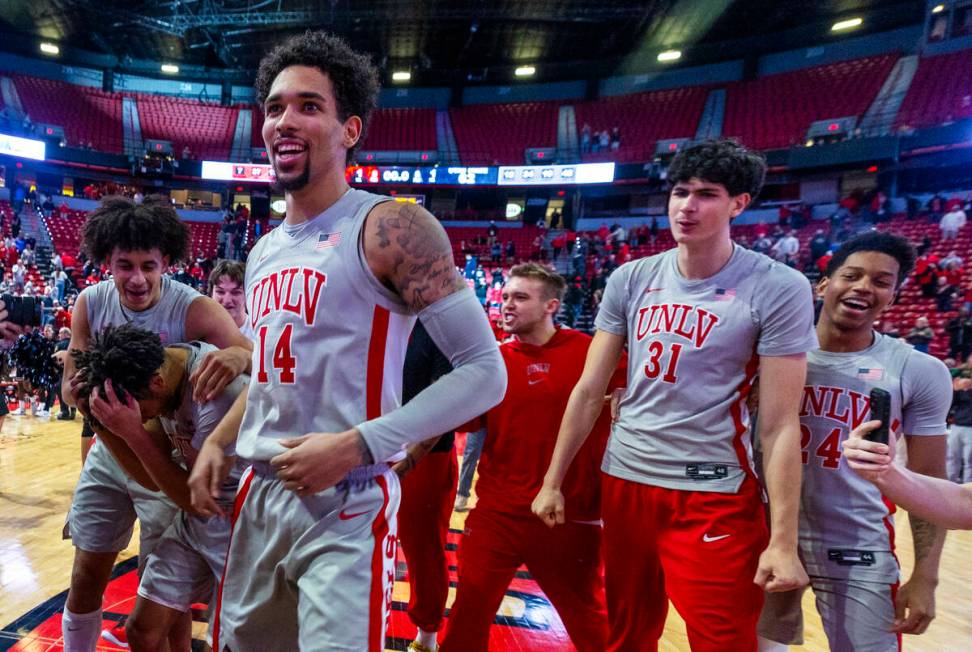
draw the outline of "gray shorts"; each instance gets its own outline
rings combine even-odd
[[[217,517],[206,518],[190,515],[182,511],[164,533],[146,563],[138,589],[138,595],[154,602],[178,611],[187,611],[192,604],[197,602],[208,603],[213,597],[213,593],[224,568],[230,535],[230,523],[228,519]]]
[[[172,524],[179,510],[177,506],[161,492],[150,491],[128,476],[104,444],[96,440],[87,457],[74,493],[68,517],[68,527],[73,544],[80,550],[97,553],[121,552],[131,541],[136,516],[140,522],[140,566],[144,566],[145,561],[168,526]]]
[[[384,637],[392,601],[400,488],[397,475],[384,465],[355,469],[349,481],[305,499],[284,488],[266,463],[248,468],[241,480],[226,567],[217,602],[219,609],[214,622],[214,650],[238,652],[277,650],[312,650],[316,652],[363,652],[384,649]]]
[[[894,585],[853,580],[840,580],[810,576],[810,585],[813,589],[816,605],[831,649],[835,652],[899,652],[898,636],[890,631],[895,615],[893,596]],[[757,630],[759,636],[787,645],[803,645],[803,616],[801,603],[804,589],[780,593],[767,593]]]

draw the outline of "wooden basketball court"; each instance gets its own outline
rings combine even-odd
[[[0,651],[56,652],[60,650],[60,613],[69,583],[73,547],[60,536],[80,466],[80,421],[65,422],[26,416],[7,416],[0,435]],[[937,594],[938,616],[925,635],[905,638],[905,650],[935,652],[972,649],[972,532],[952,532],[947,542],[941,569],[941,580]],[[510,588],[492,631],[491,650],[528,650],[538,652],[573,650],[556,613],[527,574],[521,573]],[[133,607],[135,580],[133,557],[138,551],[133,546],[122,553],[105,601],[106,626],[123,617]],[[400,562],[394,597],[395,607],[387,644],[389,650],[404,650],[415,632],[403,610],[409,598],[404,566]],[[807,624],[806,644],[793,650],[826,651],[827,645],[808,592],[804,601]],[[669,652],[689,650],[683,624],[672,609],[660,649]],[[899,555],[906,577],[912,562],[912,543],[906,515],[898,514]],[[454,513],[449,547],[452,557],[466,516]],[[197,647],[201,648],[206,624],[196,624]]]

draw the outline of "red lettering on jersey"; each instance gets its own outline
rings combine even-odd
[[[256,283],[252,293],[250,309],[249,313],[252,327],[255,328],[260,317],[261,307],[260,302],[262,299],[262,294],[263,284],[266,279],[262,279],[260,282]]]
[[[639,309],[639,316],[635,334],[638,341],[643,340],[648,334],[654,335],[662,332],[671,333],[679,336],[691,342],[695,348],[702,348],[711,333],[713,328],[720,320],[718,316],[703,308],[682,304],[654,304]],[[694,314],[695,320],[689,319]]]
[[[816,386],[805,386],[804,391],[804,396],[801,408],[800,416],[819,415],[823,412],[824,406],[824,402],[827,392],[826,388],[820,388]]]
[[[264,310],[261,316],[265,316],[269,314],[271,310],[279,310],[280,308],[282,283],[280,277],[280,272],[276,272],[268,276],[268,286],[266,292],[266,298]]]
[[[678,323],[672,332],[675,334],[687,339],[693,339],[693,331],[685,331],[685,324],[691,310],[691,307],[687,305],[676,304],[675,309],[681,309],[681,315]]]
[[[845,406],[843,414],[837,414],[837,408],[840,396],[845,392],[843,388],[830,387],[829,390],[831,397],[828,409],[825,416],[829,418],[846,424],[848,422],[849,410]]]
[[[315,269],[303,268],[304,282],[303,294],[304,306],[304,316],[305,322],[308,326],[312,326],[316,318],[316,311],[318,302],[322,288],[326,285],[327,279],[325,274]],[[312,292],[311,287],[311,279],[312,277],[317,281]]]
[[[696,348],[702,348],[713,328],[719,321],[718,316],[702,308],[696,308],[697,316],[694,343]]]
[[[850,407],[851,413],[849,427],[852,430],[860,426],[866,419],[869,415],[870,406],[869,405],[870,401],[869,397],[858,392],[852,391],[848,391],[848,395],[850,399]]]
[[[284,294],[284,300],[282,309],[297,315],[301,315],[301,307],[298,287],[298,296],[296,300],[292,301],[291,299],[294,282],[300,272],[300,268],[294,267],[282,271],[286,279],[286,290]]]

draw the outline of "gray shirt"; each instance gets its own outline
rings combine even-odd
[[[286,450],[278,443],[280,439],[296,437],[311,432],[339,433],[400,406],[405,349],[415,320],[397,295],[380,283],[369,268],[363,252],[361,230],[372,207],[389,198],[351,189],[325,212],[297,226],[282,225],[259,240],[249,255],[245,283],[248,317],[255,332],[251,377],[244,417],[237,445],[240,456],[263,462]]]
[[[952,395],[950,374],[942,362],[899,341],[874,332],[874,343],[865,350],[848,353],[835,353],[816,350],[808,355],[808,374],[800,415],[801,422],[804,472],[801,496],[800,525],[800,551],[807,573],[816,576],[894,583],[898,578],[898,564],[893,554],[894,508],[873,484],[857,475],[842,459],[842,443],[851,430],[870,419],[869,394],[873,387],[883,388],[891,394],[891,427],[896,436],[944,435]]]
[[[80,296],[85,298],[89,329],[92,334],[99,332],[106,326],[120,326],[130,323],[138,327],[158,334],[164,345],[183,342],[187,340],[185,329],[186,319],[190,303],[202,295],[190,287],[163,277],[161,281],[161,295],[159,300],[154,306],[139,312],[128,310],[122,306],[118,291],[113,280],[105,280],[83,290]]]
[[[627,388],[605,454],[602,470],[615,477],[672,489],[735,493],[753,468],[746,398],[758,371],[759,356],[783,356],[807,352],[817,346],[809,281],[801,274],[763,255],[735,246],[730,260],[717,274],[702,280],[685,279],[677,268],[677,249],[623,265],[610,276],[595,324],[599,330],[627,337],[629,355]]]
[[[176,459],[189,470],[194,465],[198,452],[205,440],[229,410],[239,394],[249,382],[249,376],[241,373],[214,399],[203,404],[192,400],[192,387],[186,381],[179,406],[173,414],[166,416],[160,416],[159,421],[178,454]],[[186,370],[187,377],[192,375],[202,363],[205,354],[219,350],[211,344],[196,341],[188,344],[175,345],[187,351]],[[238,457],[236,463],[222,485],[220,500],[220,504],[231,504],[234,499],[241,474],[245,465]],[[227,455],[235,455],[232,446],[226,450]]]

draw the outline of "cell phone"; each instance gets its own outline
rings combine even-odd
[[[891,394],[882,388],[873,388],[870,393],[870,404],[871,420],[880,420],[881,424],[878,428],[865,435],[864,438],[869,441],[887,445],[889,441],[889,435],[890,431],[889,426],[891,406]]]

